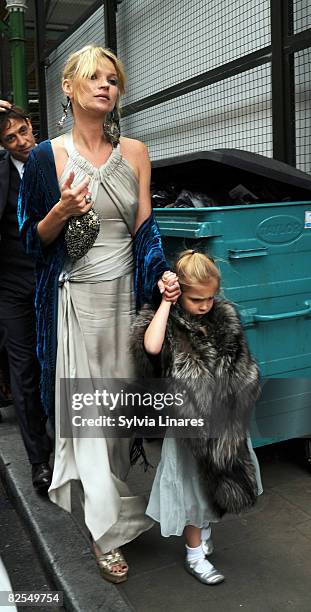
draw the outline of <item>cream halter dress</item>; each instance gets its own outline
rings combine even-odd
[[[135,312],[135,299],[133,285],[133,266],[132,241],[138,198],[138,184],[134,171],[120,153],[119,146],[114,148],[107,162],[97,169],[75,150],[71,132],[63,136],[69,160],[59,181],[61,187],[70,171],[75,171],[74,187],[86,176],[90,177],[89,189],[100,218],[100,231],[95,243],[85,256],[72,264],[68,261],[60,277],[58,312],[58,346],[56,372],[56,436],[55,459],[52,483],[49,492],[50,499],[67,511],[71,512],[71,480],[80,480],[84,493],[85,523],[103,553],[127,543],[152,526],[153,522],[145,515],[146,501],[143,496],[134,496],[130,491],[125,480],[130,467],[129,452],[131,441],[127,438],[84,437],[60,438],[60,418],[67,415],[60,411],[69,411],[68,403],[60,400],[60,378],[81,378],[94,379],[135,377],[135,368],[128,349],[128,339],[131,325]]]

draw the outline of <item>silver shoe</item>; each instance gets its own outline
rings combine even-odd
[[[185,562],[185,569],[202,583],[208,585],[215,585],[223,582],[225,578],[216,568],[210,570],[203,573],[199,572],[195,569],[199,561],[193,562],[189,562],[186,557]]]
[[[208,556],[212,554],[214,550],[214,547],[213,542],[211,536],[209,538],[201,541],[202,548],[205,556]]]

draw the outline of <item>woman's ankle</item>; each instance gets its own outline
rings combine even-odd
[[[92,539],[91,543],[91,547],[96,557],[97,558],[98,558],[103,554],[101,550],[94,540]]]

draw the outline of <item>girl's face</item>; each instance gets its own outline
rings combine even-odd
[[[185,311],[194,316],[202,316],[208,313],[214,305],[214,298],[218,290],[218,284],[216,280],[212,280],[206,283],[189,286],[184,286],[182,292],[180,299],[180,302]]]
[[[118,86],[118,78],[114,64],[109,59],[104,59],[100,61],[94,74],[83,82],[83,91],[80,90],[79,98],[82,107],[88,111],[92,111],[98,114],[106,114],[112,111],[115,106],[118,96],[119,91]],[[75,88],[74,84],[70,84],[68,80],[63,81],[63,88],[66,94],[70,96],[74,104],[79,104],[75,97]]]

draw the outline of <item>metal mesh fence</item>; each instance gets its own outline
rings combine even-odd
[[[270,44],[270,0],[238,0],[232,4],[222,0],[190,3],[186,0],[176,0],[172,3],[164,3],[160,0],[123,0],[117,16],[118,51],[125,64],[128,79],[127,94],[122,103],[126,105],[244,56]],[[272,155],[271,104],[270,70],[266,67],[260,67],[203,88],[122,120],[123,132],[143,140],[149,145],[151,158],[156,159],[214,147],[237,147]]]
[[[272,123],[270,66],[265,65],[235,76],[133,115],[122,120],[122,130],[124,134],[134,135],[148,144],[152,159],[159,159],[197,151],[223,147],[244,149],[272,156]]]
[[[165,3],[161,0],[124,0],[118,9],[117,20],[118,53],[125,63],[128,79],[127,95],[124,99],[124,105],[144,97],[247,54],[270,43],[270,0],[240,0],[230,3],[225,0],[213,0],[194,2],[186,0],[177,0]]]
[[[293,4],[294,20],[294,32],[298,33],[307,29],[311,27],[311,0],[294,0]]]
[[[295,104],[296,126],[296,164],[298,168],[307,172],[311,173],[311,48],[295,53]]]

